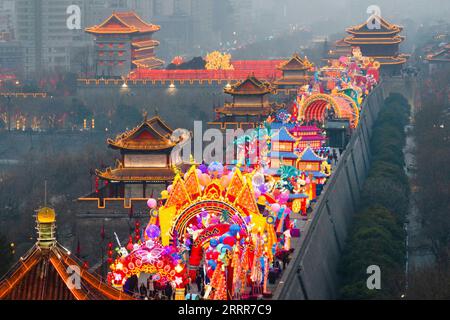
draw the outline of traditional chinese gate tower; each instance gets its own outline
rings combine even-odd
[[[172,141],[171,138],[173,131],[158,115],[150,119],[145,118],[143,122],[135,128],[119,135],[116,139],[108,139],[109,148],[120,151],[121,157],[117,162],[115,168],[109,168],[104,171],[96,170],[96,175],[102,180],[106,182],[106,186],[101,189],[97,192],[100,197],[112,198],[139,199],[147,199],[153,196],[158,196],[160,191],[164,190],[173,180],[174,174],[172,167],[171,153],[173,149],[179,141]]]
[[[307,58],[302,59],[298,54],[294,54],[291,59],[286,62],[279,67],[283,74],[281,78],[276,80],[274,83],[277,88],[277,91],[287,94],[291,93],[296,94],[299,87],[308,84],[311,77],[308,72],[314,65],[310,62],[309,62]]]
[[[360,47],[363,56],[372,57],[380,63],[382,72],[386,74],[398,74],[407,60],[405,55],[399,53],[399,45],[404,41],[405,37],[399,35],[403,29],[402,27],[388,22],[384,19],[380,17],[373,18],[373,25],[369,24],[372,22],[365,22],[359,25],[351,27],[346,30],[350,35],[344,39],[344,42],[354,47]]]
[[[273,88],[267,83],[261,81],[253,76],[249,76],[246,80],[224,89],[224,93],[231,95],[233,99],[231,103],[225,103],[224,106],[216,109],[217,119],[213,122],[208,123],[213,127],[217,127],[223,130],[230,129],[236,129],[241,128],[245,130],[249,128],[255,128],[268,117],[273,110],[275,106],[269,103],[268,95],[273,93]]]
[[[160,43],[152,38],[154,33],[160,30],[160,26],[144,22],[135,12],[115,12],[100,25],[87,28],[86,32],[95,35],[96,65],[96,75],[100,77],[118,77],[127,76],[134,68],[142,68],[153,69],[158,68],[164,65],[164,61],[156,58],[154,50]]]

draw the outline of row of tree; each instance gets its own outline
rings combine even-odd
[[[421,101],[425,102],[420,110],[415,114],[414,139],[416,144],[415,153],[417,171],[415,177],[415,188],[414,196],[416,205],[422,219],[422,228],[426,239],[430,245],[432,259],[424,266],[417,270],[412,270],[410,277],[410,289],[408,294],[411,299],[450,299],[450,165],[450,75],[446,69],[435,71],[421,83]]]
[[[391,94],[386,100],[374,128],[371,144],[372,166],[368,177],[363,188],[360,209],[355,215],[340,264],[339,271],[341,278],[341,297],[345,299],[391,299],[400,298],[404,289],[405,237],[405,233],[403,228],[409,205],[409,182],[404,170],[404,156],[402,150],[406,140],[404,129],[409,120],[410,107],[406,99],[401,94]],[[380,270],[381,288],[369,289],[367,284],[369,276],[368,271],[368,266],[378,266]]]

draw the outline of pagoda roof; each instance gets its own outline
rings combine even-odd
[[[123,34],[146,33],[152,33],[160,30],[160,26],[148,23],[141,19],[136,13],[132,11],[126,12],[115,12],[101,24],[87,28],[85,31],[92,34]]]
[[[338,47],[349,47],[351,46],[347,43],[346,43],[344,38],[340,39],[335,42],[335,46]]]
[[[400,55],[398,56],[393,56],[377,57],[373,57],[376,61],[380,62],[381,65],[394,65],[403,64],[407,62],[407,60],[408,60],[406,55]]]
[[[313,177],[318,178],[324,178],[328,176],[324,173],[319,171],[311,171],[313,172],[309,172],[313,174]]]
[[[150,48],[156,47],[160,45],[160,42],[156,40],[150,39],[152,40],[141,40],[132,42],[132,46],[136,48],[142,49],[145,48],[145,49]]]
[[[291,132],[314,132],[321,133],[322,131],[321,129],[316,126],[312,125],[314,126],[295,125],[292,129]]]
[[[273,108],[269,105],[260,105],[262,104],[251,106],[248,105],[242,106],[238,104],[226,104],[222,107],[214,109],[216,110],[214,111],[221,114],[230,115],[266,115],[268,116],[273,110]]]
[[[146,58],[135,60],[132,61],[133,64],[140,68],[153,69],[161,67],[166,63],[164,61],[155,57],[148,57]]]
[[[141,151],[153,151],[170,149],[176,146],[177,142],[172,142],[171,137],[173,131],[158,115],[148,120],[146,116],[143,123],[133,129],[121,134],[114,139],[108,139],[107,141],[111,148],[115,149],[119,149]]]
[[[387,34],[391,35],[399,33],[403,30],[403,27],[390,23],[383,18],[382,17],[378,17],[378,18],[380,22],[380,28],[369,29],[367,21],[359,25],[353,26],[349,28],[345,29],[348,33],[357,35],[362,34],[360,35],[369,34]]]
[[[296,52],[291,58],[291,59],[282,64],[279,68],[279,69],[284,71],[289,70],[295,70],[302,71],[310,69],[312,67],[312,63],[305,57],[305,59],[302,59]]]
[[[321,162],[325,161],[325,159],[320,157],[315,153],[311,147],[306,147],[300,155],[300,161],[306,161]]]
[[[316,141],[320,140],[321,141],[325,141],[326,139],[323,135],[319,134],[314,134],[316,135],[307,135],[301,136],[301,141],[305,142],[308,141]]]
[[[297,139],[288,131],[286,127],[283,126],[272,138],[272,140],[276,140],[280,142],[295,142],[299,139]]]
[[[0,299],[3,300],[132,300],[133,298],[126,294],[111,287],[100,280],[100,278],[89,273],[79,262],[72,258],[69,252],[59,244],[57,243],[49,249],[44,249],[35,244],[29,252],[16,263],[8,274],[4,277],[0,283]],[[80,275],[81,285],[79,288],[71,288],[66,284],[71,283],[70,275],[67,271],[69,267]]]
[[[378,37],[358,37],[352,36],[346,37],[344,41],[350,45],[369,44],[398,44],[404,41],[405,37],[397,35],[396,36],[390,37],[386,37],[382,38]]]
[[[99,178],[110,181],[117,181],[124,182],[137,181],[141,182],[146,181],[150,182],[161,181],[173,181],[175,175],[172,169],[166,168],[117,168],[113,169],[109,168],[103,171],[96,170],[96,173]]]
[[[265,95],[271,93],[272,89],[269,83],[261,81],[252,75],[247,77],[244,81],[239,82],[229,88],[224,88],[224,92],[231,95]]]
[[[450,62],[450,45],[448,44],[444,46],[444,48],[434,53],[427,55],[426,60],[430,61],[431,62]]]
[[[277,122],[273,122],[271,123],[270,124],[270,128],[273,129],[282,129],[280,128],[285,127],[289,130],[293,129],[296,125],[295,123],[287,123]]]

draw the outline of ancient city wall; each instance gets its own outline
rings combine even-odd
[[[295,249],[291,262],[282,277],[280,284],[274,294],[274,299],[290,300],[295,299],[335,299],[338,294],[338,285],[337,266],[344,247],[347,234],[353,215],[358,205],[362,188],[370,167],[370,141],[373,125],[384,102],[384,84],[380,84],[370,95],[364,103],[361,115],[361,124],[354,133],[332,177],[326,185],[322,194],[315,206],[310,220],[302,236],[302,240],[299,247]]]

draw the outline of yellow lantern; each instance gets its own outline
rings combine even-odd
[[[301,207],[302,204],[300,199],[297,199],[293,201],[292,207],[292,211],[296,214],[300,213]]]

